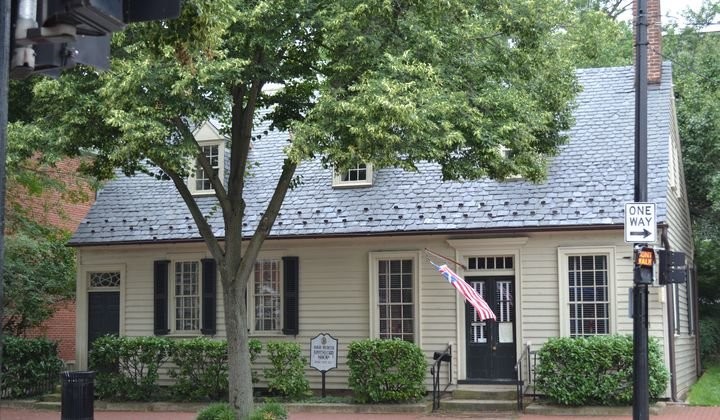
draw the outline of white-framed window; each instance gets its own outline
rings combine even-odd
[[[412,342],[419,343],[419,325],[418,321],[419,307],[419,255],[415,252],[370,253],[371,294],[370,298],[371,306],[371,333],[374,338],[389,339],[397,338]]]
[[[201,296],[201,286],[200,265],[199,261],[176,261],[173,266],[173,294],[172,307],[174,332],[200,332]]]
[[[121,284],[121,271],[91,271],[87,273],[88,289],[96,291],[101,290],[115,290],[120,288]]]
[[[350,168],[346,171],[341,173],[335,172],[333,178],[333,187],[348,187],[367,186],[371,186],[373,181],[373,168],[372,164],[361,163]]]
[[[249,306],[251,309],[251,320],[252,330],[256,333],[281,333],[283,324],[282,313],[282,271],[281,273],[282,261],[279,259],[263,259],[257,261],[255,264],[252,287],[251,300]]]
[[[558,248],[558,256],[560,303],[560,330],[562,336],[573,337],[578,337],[613,334],[615,330],[614,303],[612,298],[615,294],[614,247],[600,247],[598,248]]]
[[[214,174],[218,175],[222,181],[224,178],[224,154],[225,152],[224,143],[221,139],[216,141],[205,141],[200,144],[200,149],[209,162]],[[211,194],[215,192],[210,178],[211,174],[206,172],[200,165],[198,161],[195,161],[193,169],[188,179],[188,186],[191,192],[196,195]]]

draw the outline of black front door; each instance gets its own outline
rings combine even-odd
[[[515,379],[514,366],[516,362],[514,288],[515,281],[513,276],[495,276],[493,277],[467,277],[466,281],[484,298],[497,317],[497,321],[489,320],[479,321],[477,313],[469,303],[465,303],[467,380],[491,381]]]
[[[110,291],[108,292],[89,292],[88,321],[88,348],[90,348],[93,341],[97,338],[107,334],[119,334],[120,291]]]

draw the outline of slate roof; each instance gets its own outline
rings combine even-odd
[[[569,131],[570,140],[552,160],[546,182],[538,185],[517,178],[502,182],[487,180],[464,182],[443,182],[438,165],[421,163],[417,174],[395,169],[375,170],[373,187],[333,189],[331,169],[325,169],[316,161],[303,163],[297,170],[303,184],[289,192],[271,233],[271,237],[305,237],[383,234],[543,229],[623,225],[623,203],[633,201],[634,167],[634,69],[629,67],[577,70],[578,79],[583,88],[577,99],[574,127]],[[143,174],[132,177],[121,176],[105,184],[91,210],[70,241],[71,245],[200,240],[200,236],[184,203],[170,181],[160,181]],[[667,221],[666,199],[671,111],[671,67],[665,63],[661,85],[650,85],[648,92],[648,201],[657,203],[657,222]],[[280,170],[287,133],[270,131],[267,124],[258,128],[257,133],[267,132],[253,146],[250,159],[257,162],[246,188],[248,198],[244,234],[251,235],[270,197]],[[224,237],[224,227],[219,209],[213,212],[213,197],[198,199],[216,234]]]

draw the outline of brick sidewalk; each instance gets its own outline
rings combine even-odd
[[[571,420],[577,416],[569,416],[519,415],[501,415],[489,413],[465,413],[451,414],[447,413],[427,414],[351,414],[329,413],[291,413],[289,419],[294,420],[466,420],[471,418],[490,419],[554,420]],[[193,420],[197,417],[195,412],[154,412],[122,411],[96,411],[94,419],[101,420]],[[720,419],[720,407],[667,406],[659,415],[652,415],[651,419],[668,420],[713,420]],[[0,407],[0,420],[58,420],[60,416],[59,412],[55,411],[4,407]],[[594,416],[603,420],[630,420],[633,416]]]

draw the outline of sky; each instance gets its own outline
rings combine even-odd
[[[676,19],[682,20],[681,13],[683,11],[688,7],[694,10],[698,10],[702,4],[702,0],[661,0],[661,12],[663,16],[663,23],[671,23],[671,21],[665,22],[667,14],[669,14],[671,19],[675,18]]]

